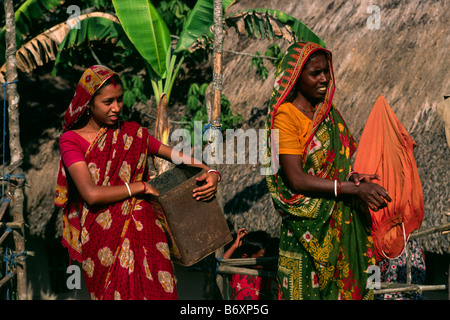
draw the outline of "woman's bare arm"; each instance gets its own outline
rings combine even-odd
[[[85,160],[71,164],[68,168],[69,173],[84,201],[90,205],[100,205],[112,203],[123,200],[130,197],[128,190],[126,185],[112,186],[97,186],[93,181]],[[159,195],[159,191],[151,185],[145,182],[133,182],[135,183],[129,183],[130,191],[133,197],[144,192],[144,183],[145,183],[145,194],[152,194]]]
[[[68,170],[83,200],[90,205],[98,205],[109,204],[129,198],[130,194],[126,185],[112,186],[97,186],[93,181],[87,165],[85,161],[79,161],[69,166]],[[199,177],[197,181],[205,181],[205,184],[193,190],[193,197],[199,200],[208,200],[212,198],[216,192],[217,188],[218,176],[214,173],[206,173]],[[140,181],[128,184],[132,196],[141,195],[145,189],[145,194],[159,195],[159,191],[149,183]],[[178,155],[181,159],[183,163],[189,166],[198,167],[203,169],[207,172],[210,168],[201,162],[197,161],[189,155],[185,155],[180,152]],[[156,155],[169,161],[173,162],[172,148],[162,144]]]
[[[298,155],[288,155],[282,154],[279,156],[281,166],[287,178],[289,185],[294,192],[307,195],[317,195],[317,193],[326,193],[334,196],[334,181],[313,176],[308,174],[303,171],[302,157]],[[340,194],[356,195],[361,198],[362,201],[366,203],[371,210],[376,211],[387,206],[386,201],[390,202],[391,200],[387,192],[384,188],[377,184],[370,182],[365,179],[360,181],[358,185],[353,182],[347,181],[342,181],[341,183]]]

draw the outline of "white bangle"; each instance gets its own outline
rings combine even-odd
[[[128,183],[125,183],[126,186],[129,194],[129,197],[132,197],[132,194],[129,186]]]
[[[337,180],[334,180],[334,189],[335,197],[339,196],[338,195],[337,184]]]
[[[213,172],[217,174],[218,178],[218,182],[220,182],[222,179],[222,175],[216,170],[211,169],[206,172],[209,173]]]

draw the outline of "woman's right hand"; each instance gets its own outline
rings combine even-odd
[[[375,183],[369,182],[367,180],[363,180],[357,187],[357,194],[364,203],[366,203],[370,210],[376,212],[383,208],[387,207],[387,202],[391,202],[392,200],[388,194],[387,190],[381,186]]]

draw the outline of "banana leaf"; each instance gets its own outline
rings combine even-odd
[[[106,16],[97,16],[89,17],[80,21],[80,29],[75,28],[71,29],[60,44],[52,73],[52,75],[56,75],[57,66],[59,63],[62,50],[80,45],[85,42],[94,40],[97,41],[108,41],[120,47],[125,48],[132,46],[132,44],[123,29],[118,20],[113,16],[108,14],[103,14]]]
[[[167,26],[160,15],[150,1],[146,0],[135,0],[131,1],[125,0],[113,0],[114,7],[125,32],[138,51],[142,56],[150,65],[155,73],[160,77],[164,79],[167,73],[166,57],[168,48],[170,47],[170,34]]]
[[[189,16],[183,29],[176,47],[175,52],[176,53],[183,51],[189,48],[197,39],[206,34],[214,23],[213,8],[213,0],[198,0]],[[222,0],[224,11],[233,4],[237,0]]]
[[[28,0],[23,3],[15,12],[16,33],[16,41],[18,49],[22,44],[24,39],[33,29],[37,27],[39,20],[43,17],[45,13],[53,11],[53,10],[64,2],[64,0]],[[5,53],[6,49],[5,38],[5,27],[3,27],[0,32],[0,65],[3,65],[5,62]]]
[[[56,65],[59,60],[59,49],[65,48],[69,45],[73,45],[87,39],[92,40],[100,40],[105,39],[113,42],[119,45],[126,46],[128,39],[121,28],[118,19],[110,14],[98,12],[95,12],[79,16],[81,27],[80,29],[70,29],[66,21],[57,25],[37,36],[19,48],[16,54],[18,69],[23,72],[30,72],[37,67],[56,60]],[[6,70],[6,66],[4,63],[0,69],[0,81],[4,83],[4,77]],[[71,34],[68,39],[66,35]]]

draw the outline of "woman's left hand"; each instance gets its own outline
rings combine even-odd
[[[215,193],[217,192],[218,176],[216,173],[212,172],[208,173],[206,173],[195,179],[198,181],[206,181],[206,183],[200,187],[194,189],[193,192],[193,197],[197,200],[207,201],[214,197]]]

